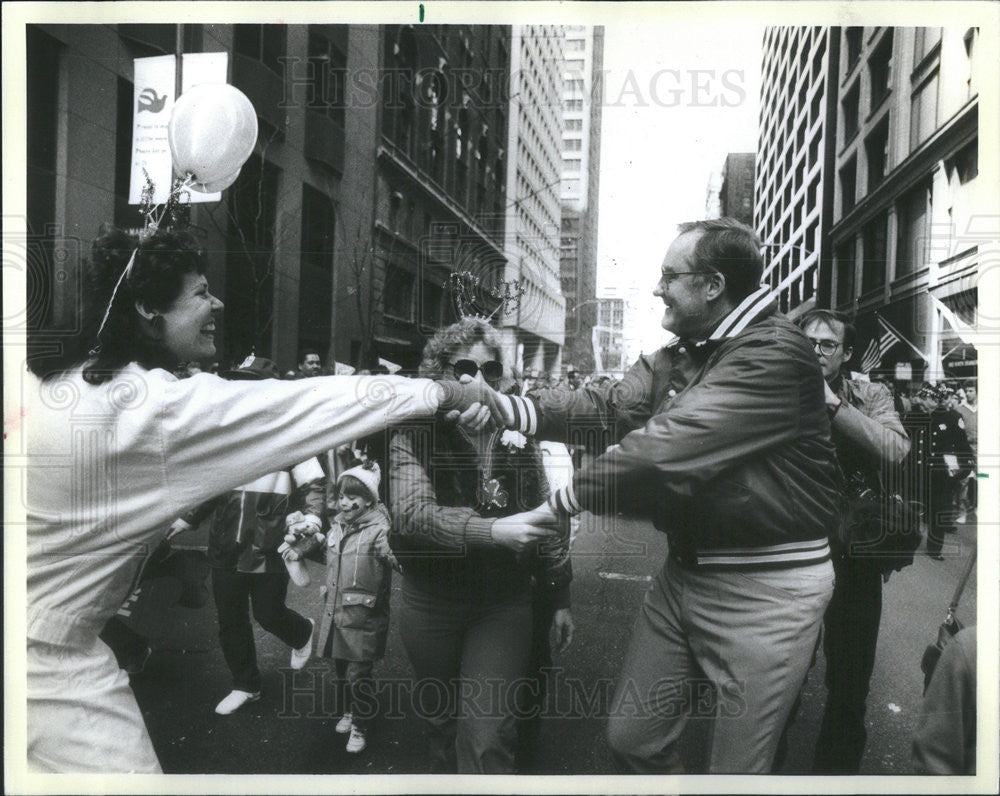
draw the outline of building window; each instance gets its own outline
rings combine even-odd
[[[887,217],[884,213],[879,215],[864,227],[862,243],[863,250],[862,289],[863,294],[883,286],[885,282],[886,266],[886,237]]]
[[[583,110],[583,99],[570,99],[565,101],[565,110],[570,112]]]
[[[276,228],[277,197],[280,171],[277,167],[253,153],[243,166],[240,177],[228,191],[230,221],[227,242],[227,272],[225,298],[226,349],[230,358],[237,359],[252,351],[264,356],[270,356],[271,344],[276,239],[282,234]]]
[[[837,305],[842,306],[852,301],[854,297],[855,253],[855,241],[851,240],[837,247],[836,253],[837,267]]]
[[[308,107],[323,113],[343,128],[345,122],[347,58],[343,49],[326,36],[310,28],[308,45],[312,92]]]
[[[891,73],[893,38],[894,28],[889,28],[887,33],[883,37],[875,51],[869,59],[868,67],[871,89],[871,111],[876,110],[889,92],[891,85]]]
[[[563,181],[563,191],[570,193],[575,193],[579,192],[580,188],[580,179],[567,179]]]
[[[298,308],[298,335],[299,347],[310,347],[325,349],[329,344],[332,313],[334,232],[334,206],[329,197],[307,184],[303,184],[300,268]]]
[[[569,93],[574,94],[583,94],[584,82],[582,78],[572,78],[564,80],[564,90]]]
[[[565,42],[565,50],[568,52],[580,52],[585,50],[585,39],[567,39]]]
[[[863,36],[864,31],[863,27],[852,26],[844,29],[844,36],[846,56],[846,69],[848,73],[860,57],[861,53]]]
[[[383,294],[383,303],[385,316],[408,322],[413,320],[414,277],[409,273],[394,265],[387,265]]]
[[[577,159],[563,159],[563,170],[566,172],[577,172],[581,171],[581,160]]]
[[[926,57],[940,45],[942,34],[942,28],[936,27],[919,28],[919,27],[915,29],[914,46],[914,60],[913,64],[915,68]]]
[[[860,87],[860,81],[857,81],[849,91],[845,93],[844,97],[841,103],[843,122],[843,145],[846,145],[854,137],[858,130]]]
[[[583,128],[583,119],[566,119],[565,122],[565,131],[581,131]]]
[[[889,119],[887,115],[885,118],[867,138],[865,144],[867,163],[867,193],[872,192],[885,176],[888,160],[889,130]]]
[[[857,161],[856,157],[852,157],[845,166],[841,169],[839,174],[841,193],[841,216],[846,215],[855,206],[856,196],[857,168]]]
[[[953,172],[957,173],[959,184],[966,184],[978,176],[978,140],[976,139],[964,147],[944,163],[950,179]]]
[[[442,321],[441,314],[445,303],[443,288],[439,285],[429,280],[422,280],[421,314],[419,321],[422,328],[436,331],[440,326]]]
[[[273,24],[266,25],[252,24],[235,24],[233,35],[233,46],[234,52],[259,61],[277,74],[282,74],[282,69],[279,59],[286,54],[286,26]]]
[[[563,147],[565,151],[582,151],[582,139],[566,139],[563,143]]]
[[[900,201],[897,207],[897,217],[898,221],[895,272],[897,278],[918,270],[927,262],[928,238],[931,196],[930,183],[922,185],[906,194]]]
[[[937,115],[939,76],[938,70],[935,69],[930,78],[914,91],[912,97],[910,127],[910,150],[915,149],[934,132],[937,126]]]

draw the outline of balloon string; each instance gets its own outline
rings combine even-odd
[[[97,333],[97,337],[100,338],[110,314],[111,309],[119,288],[126,277],[131,271],[133,267],[137,253],[137,249],[133,249],[132,253],[126,266],[116,283],[108,303]]]

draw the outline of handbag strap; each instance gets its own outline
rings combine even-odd
[[[969,559],[965,568],[962,578],[958,584],[949,607],[949,614],[953,614],[957,608],[962,594],[973,569],[977,556],[977,551],[973,550],[972,554]]]

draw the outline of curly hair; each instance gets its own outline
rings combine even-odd
[[[478,343],[485,344],[497,360],[502,360],[502,351],[500,338],[497,330],[484,319],[475,317],[467,317],[439,330],[427,341],[423,351],[423,358],[418,369],[418,375],[427,378],[441,378],[455,353],[460,350],[470,348]]]
[[[90,257],[83,265],[84,304],[80,335],[68,344],[61,360],[40,357],[29,362],[32,371],[45,378],[85,362],[83,378],[95,385],[110,380],[118,370],[134,360],[145,366],[173,370],[178,363],[176,357],[140,325],[136,305],[140,303],[152,310],[163,312],[168,311],[180,294],[187,273],[205,274],[206,259],[191,234],[177,231],[158,231],[141,241],[110,225],[103,225],[93,243]],[[134,251],[135,256],[131,270],[113,292]],[[108,315],[104,328],[98,332],[106,310]]]

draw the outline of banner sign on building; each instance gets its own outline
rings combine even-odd
[[[900,381],[908,381],[912,380],[912,366],[910,362],[897,362],[895,365],[895,380]]]
[[[175,98],[176,57],[171,55],[134,59],[133,134],[129,204],[141,204],[147,173],[154,185],[153,203],[162,204],[167,201],[172,180],[171,156],[168,141],[168,125]]]
[[[172,162],[168,139],[168,126],[175,99],[176,56],[169,55],[134,59],[134,84],[133,135],[129,203],[140,205],[147,172],[154,185],[153,203],[160,204],[166,203],[173,180]],[[204,83],[223,83],[227,81],[228,53],[224,52],[182,54],[181,92]],[[222,193],[203,193],[191,190],[185,200],[194,203],[219,201]]]

